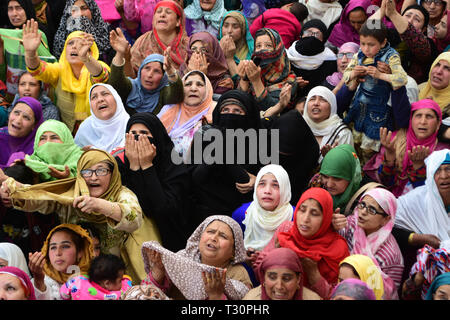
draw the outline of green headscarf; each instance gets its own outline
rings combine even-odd
[[[83,152],[81,148],[75,144],[71,132],[65,124],[56,120],[47,120],[41,124],[36,133],[34,145],[34,151],[31,156],[27,155],[25,158],[25,164],[35,172],[40,173],[41,182],[57,180],[49,174],[50,170],[48,167],[51,166],[60,171],[65,171],[65,164],[70,168],[70,177],[75,177],[77,173],[77,163]],[[48,142],[40,146],[38,146],[40,138],[45,132],[52,132],[57,134],[63,143]]]
[[[336,196],[332,196],[333,200],[333,208],[334,210],[339,207],[342,211],[345,207],[347,203],[357,190],[359,189],[362,178],[361,171],[361,165],[355,150],[351,145],[343,144],[331,149],[324,158],[321,165],[320,174],[334,177],[344,179],[350,182],[344,193]]]

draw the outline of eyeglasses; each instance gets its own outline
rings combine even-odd
[[[96,176],[106,176],[110,171],[110,169],[104,168],[99,168],[94,170],[90,169],[85,169],[80,171],[81,175],[84,177],[91,177],[95,171]]]
[[[348,53],[338,53],[337,56],[338,59],[342,59],[345,55],[348,59],[352,59],[354,54],[350,52],[346,52]]]
[[[307,31],[304,32],[304,36],[313,36],[317,38],[321,35],[321,32],[315,32],[307,30]]]
[[[386,213],[382,212],[378,212],[373,206],[369,206],[363,201],[362,201],[358,203],[358,208],[362,210],[363,209],[367,209],[368,213],[372,215],[376,215],[378,214],[384,216],[389,216]]]
[[[429,4],[434,3],[436,5],[442,5],[445,3],[441,0],[421,0],[425,3]]]

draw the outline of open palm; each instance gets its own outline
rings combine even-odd
[[[41,41],[41,35],[38,31],[38,23],[32,19],[25,22],[27,23],[23,25],[23,37],[22,35],[23,44],[25,51],[33,52],[37,50],[40,45]]]

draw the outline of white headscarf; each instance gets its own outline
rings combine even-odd
[[[441,197],[434,179],[435,173],[450,153],[448,148],[443,150],[435,151],[425,159],[426,169],[427,171],[425,185],[416,188],[404,195],[398,198],[398,207],[395,222],[395,226],[421,234],[432,234],[438,237],[442,242],[450,240],[450,219]]]
[[[288,174],[282,166],[274,164],[270,164],[263,167],[258,173],[256,179],[253,197],[253,201],[247,209],[245,214],[245,218],[242,223],[247,226],[244,235],[244,244],[246,248],[250,247],[260,251],[268,244],[279,225],[285,221],[291,221],[293,216],[293,208],[290,203],[291,197],[291,186]],[[272,173],[278,181],[280,194],[280,200],[278,206],[272,211],[267,211],[261,207],[258,201],[256,193],[257,187],[262,177],[268,173]]]
[[[305,1],[307,0],[302,0],[298,2],[305,4],[308,10],[308,17],[304,21],[304,23],[310,20],[315,19],[319,19],[325,24],[328,29],[332,23],[338,20],[342,13],[343,9],[340,3],[336,1],[329,3],[325,3],[318,0],[313,0]]]
[[[16,267],[20,269],[26,273],[31,279],[31,275],[29,270],[27,264],[25,257],[21,249],[16,245],[12,243],[2,242],[0,245],[0,258],[7,261],[9,266]]]
[[[126,110],[120,97],[116,90],[110,85],[102,83],[93,85],[90,90],[89,96],[91,96],[92,89],[99,85],[106,87],[112,94],[116,102],[117,106],[115,114],[109,120],[102,120],[96,117],[93,112],[91,103],[90,102],[91,112],[91,116],[82,122],[75,136],[75,143],[82,148],[83,146],[91,145],[96,148],[110,152],[116,148],[125,146],[125,135],[127,122],[130,117]]]

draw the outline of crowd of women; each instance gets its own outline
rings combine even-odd
[[[0,59],[0,299],[17,300],[421,300],[450,300],[450,6],[447,0],[240,0],[64,0],[5,0],[1,8]]]

